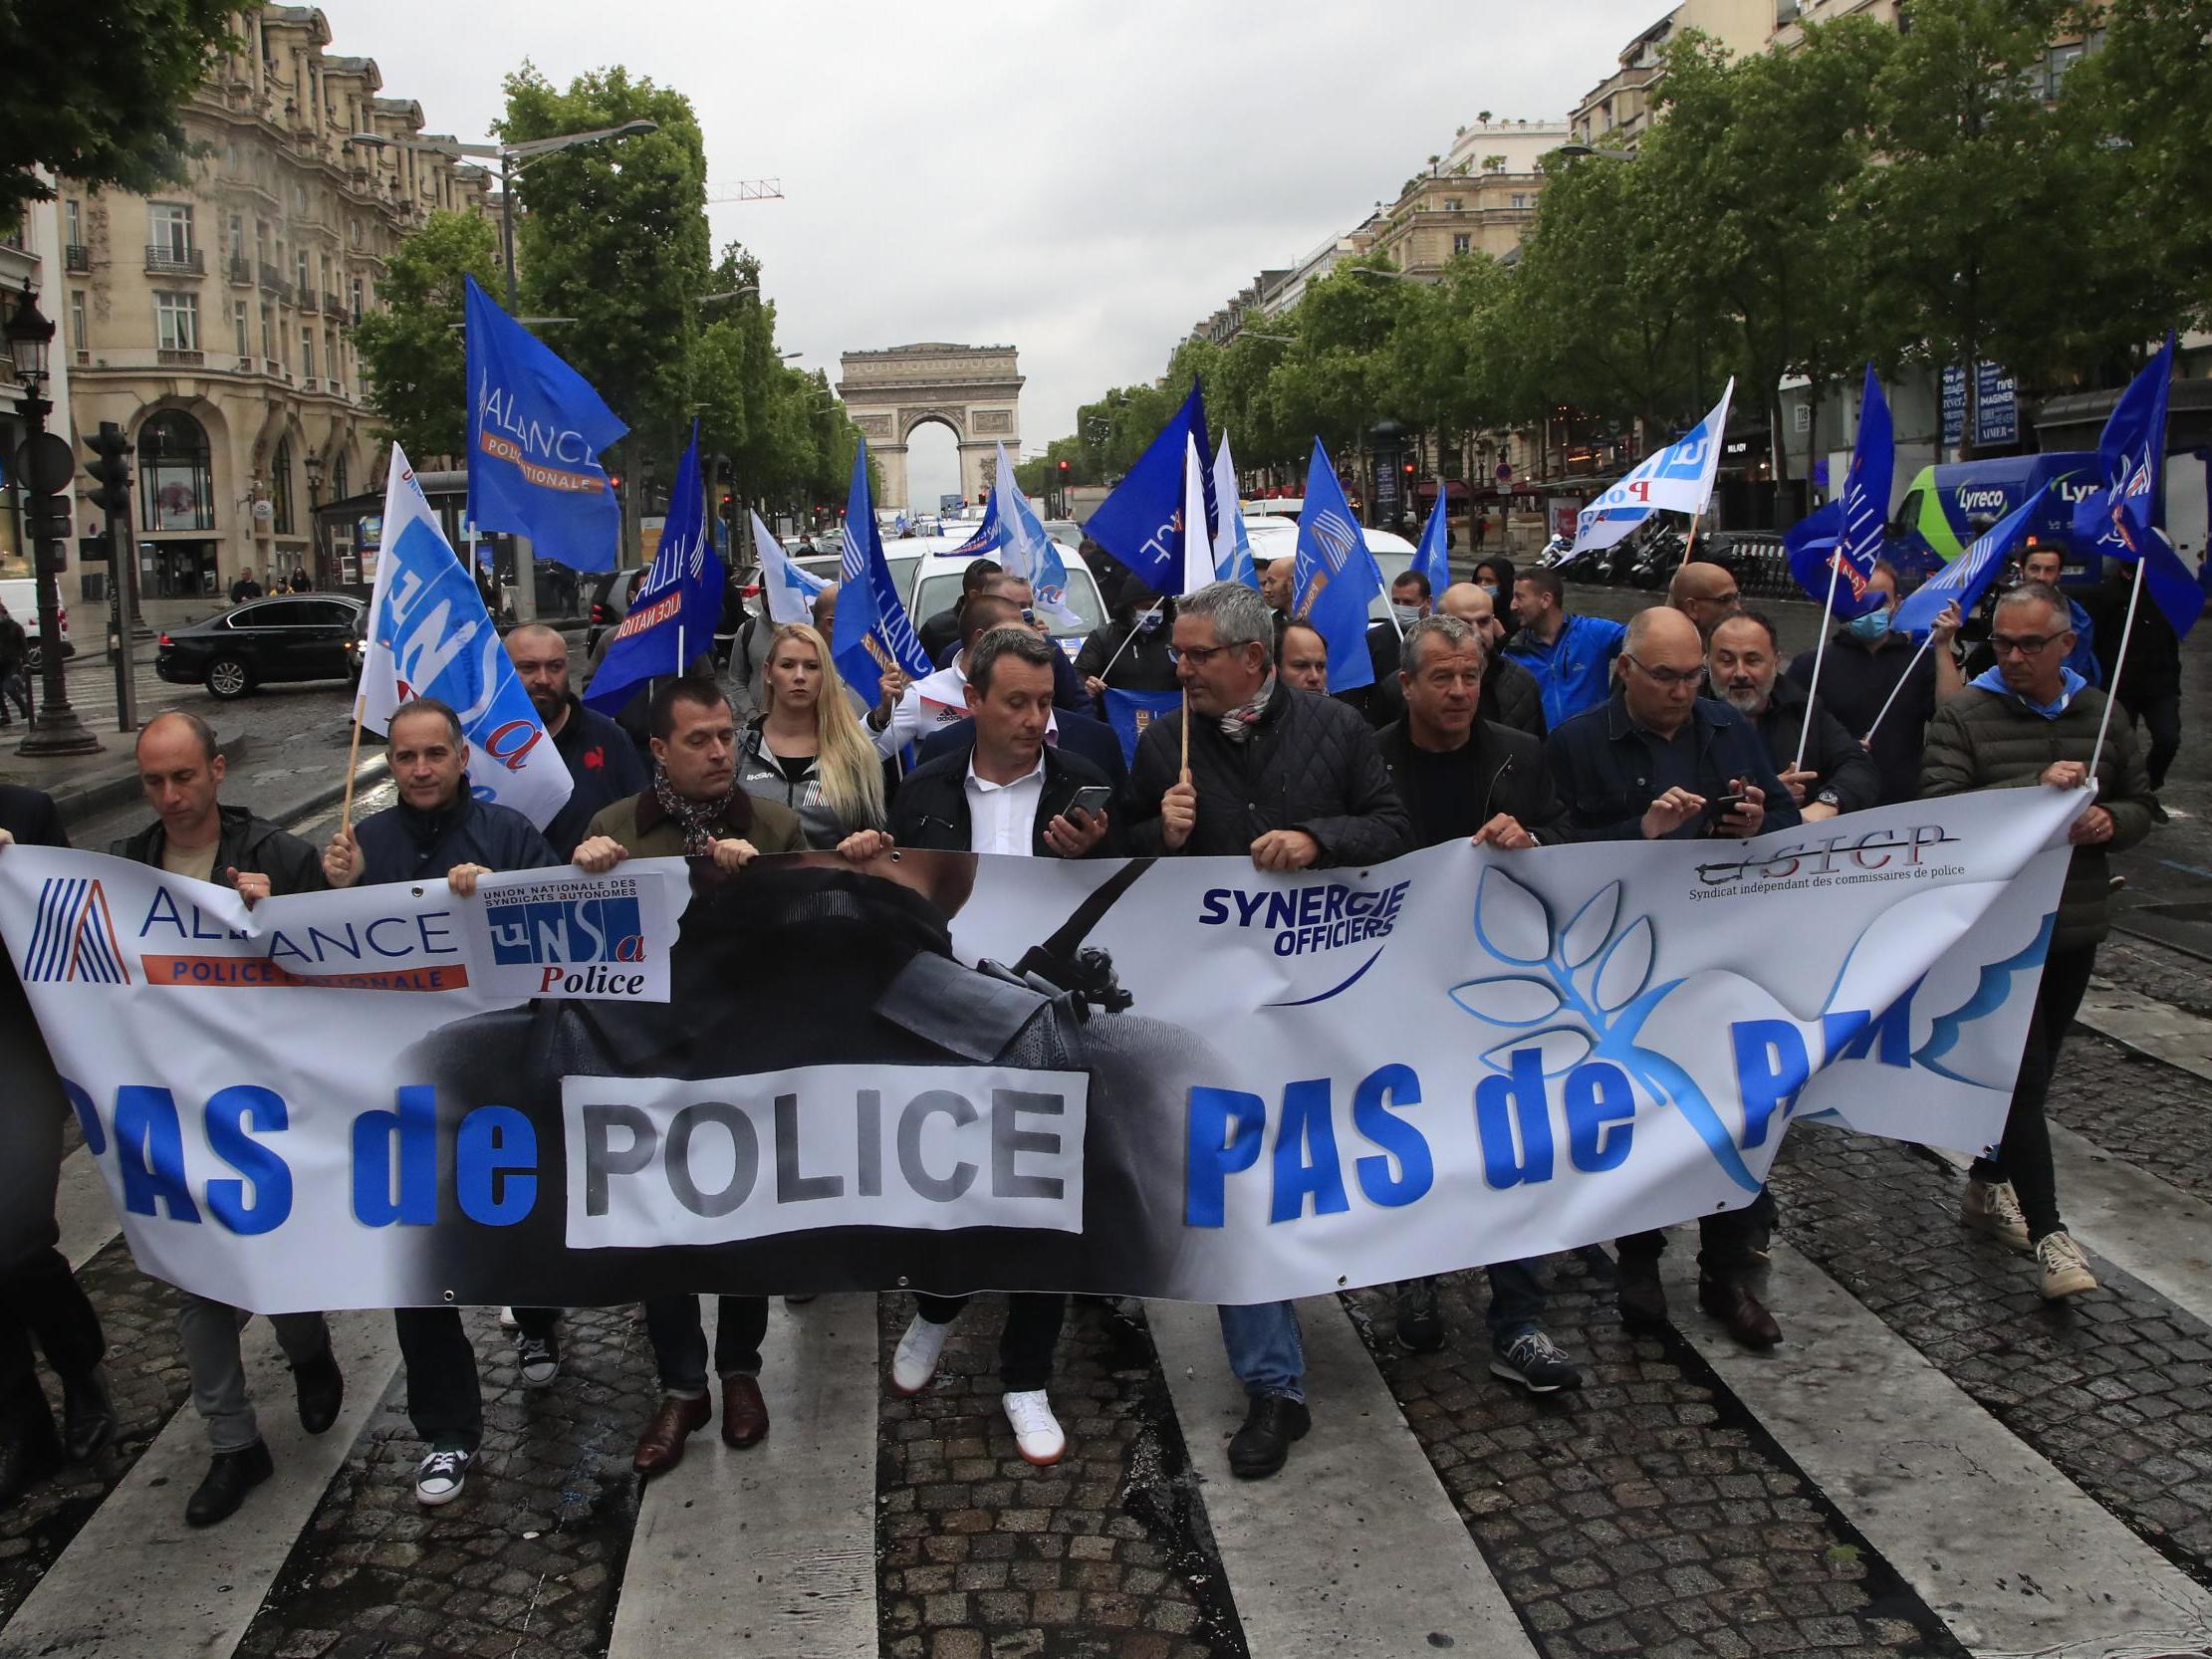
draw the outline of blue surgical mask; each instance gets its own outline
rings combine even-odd
[[[1406,604],[1392,603],[1390,607],[1393,616],[1399,625],[1408,626],[1420,619],[1422,613],[1418,604]]]
[[[1885,605],[1850,619],[1846,624],[1847,629],[1854,638],[1870,642],[1883,638],[1890,629],[1890,612]]]
[[[1500,595],[1500,590],[1496,584],[1481,584],[1482,590],[1495,603]]]

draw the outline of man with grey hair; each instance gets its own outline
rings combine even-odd
[[[1240,583],[1218,582],[1182,598],[1171,636],[1187,710],[1187,754],[1181,719],[1156,719],[1140,737],[1131,771],[1127,810],[1132,850],[1146,853],[1247,855],[1264,871],[1379,863],[1410,849],[1410,827],[1369,727],[1356,711],[1337,700],[1289,686],[1273,668],[1274,619],[1265,600]],[[1298,1318],[1290,1303],[1219,1309],[1230,1364],[1251,1400],[1246,1422],[1229,1443],[1231,1472],[1245,1479],[1273,1475],[1311,1424],[1302,1388],[1303,1360]]]
[[[2006,593],[1996,604],[1989,641],[1997,662],[1938,708],[1927,729],[1920,794],[1925,798],[1995,787],[2096,788],[2093,802],[2070,828],[2073,854],[2062,890],[2003,1136],[1994,1156],[1976,1159],[1963,1196],[1961,1222],[2037,1259],[2042,1297],[2054,1301],[2093,1290],[2097,1283],[2060,1216],[2046,1104],[2058,1054],[2088,988],[2098,945],[2108,930],[2111,904],[2108,853],[2139,843],[2163,817],[2128,723],[2112,722],[2096,755],[2108,698],[2066,664],[2075,642],[2068,600],[2047,584],[2029,583]]]

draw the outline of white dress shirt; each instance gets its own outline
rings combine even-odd
[[[1027,856],[1032,854],[1036,816],[1041,804],[1045,781],[1043,752],[1029,774],[1003,786],[978,778],[971,753],[964,787],[971,820],[971,851]]]
[[[945,727],[970,717],[965,701],[964,651],[949,665],[907,685],[882,731],[868,730],[880,755],[888,759],[912,744],[918,744]],[[1057,744],[1057,712],[1049,713],[1046,742]]]

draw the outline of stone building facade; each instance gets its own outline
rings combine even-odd
[[[1023,382],[1014,347],[924,343],[843,355],[838,392],[878,465],[883,484],[878,508],[936,511],[940,503],[908,500],[906,464],[909,437],[916,427],[933,423],[949,428],[957,440],[962,495],[971,503],[980,503],[991,487],[996,445],[1004,443],[1011,458],[1020,455],[1019,394]]]
[[[148,198],[63,180],[58,204],[65,281],[49,305],[70,367],[77,431],[114,419],[130,432],[135,450],[134,522],[144,610],[154,622],[205,613],[240,574],[304,573],[321,588],[361,578],[351,547],[317,545],[314,507],[370,488],[381,468],[351,326],[373,307],[391,254],[435,210],[484,211],[488,180],[480,169],[398,143],[353,143],[355,133],[398,140],[423,137],[420,105],[384,96],[374,61],[330,54],[330,28],[318,8],[271,5],[235,20],[233,44],[180,113],[187,135],[204,146],[185,184]]]

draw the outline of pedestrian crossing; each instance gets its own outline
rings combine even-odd
[[[1922,1350],[1817,1260],[1778,1240],[1768,1289],[1788,1339],[1769,1353],[1743,1351],[1694,1310],[1694,1241],[1683,1232],[1664,1263],[1679,1337],[1779,1451],[1966,1651],[1984,1659],[2044,1652],[2089,1659],[2212,1652],[2212,1588],[2187,1552],[2156,1547],[2139,1515],[2091,1492]],[[1164,1399],[1189,1456],[1204,1520],[1249,1654],[1268,1658],[1446,1651],[1507,1659],[1580,1653],[1534,1623],[1506,1586],[1518,1581],[1477,1528],[1465,1469],[1447,1484],[1344,1301],[1302,1304],[1314,1429],[1276,1480],[1246,1484],[1228,1476],[1224,1446],[1244,1414],[1210,1307],[1153,1304],[1146,1311]],[[702,1430],[679,1468],[643,1487],[603,1632],[609,1659],[726,1652],[834,1659],[899,1651],[881,1615],[877,1533],[880,1370],[877,1298],[848,1295],[772,1311],[762,1382],[775,1428],[761,1447],[734,1453]],[[287,1576],[285,1568],[318,1517],[354,1481],[403,1479],[408,1442],[359,1468],[374,1417],[393,1397],[398,1360],[387,1316],[348,1312],[332,1319],[349,1386],[344,1415],[331,1433],[310,1439],[290,1412],[291,1384],[264,1320],[249,1326],[244,1351],[279,1472],[225,1525],[197,1533],[182,1526],[182,1503],[206,1465],[201,1423],[187,1404],[173,1414],[0,1629],[0,1659],[131,1659],[146,1654],[232,1655]],[[2172,1306],[2168,1319],[2212,1322],[2212,1206],[2055,1124],[2059,1186],[2078,1239]],[[114,1215],[91,1160],[81,1149],[65,1162],[60,1207],[64,1252],[79,1269],[117,1244]],[[491,1501],[489,1468],[441,1524]],[[1223,1654],[1220,1644],[1152,1642],[1143,1653]],[[1576,1396],[1545,1402],[1571,1425]],[[1482,1342],[1472,1323],[1453,1342]]]

